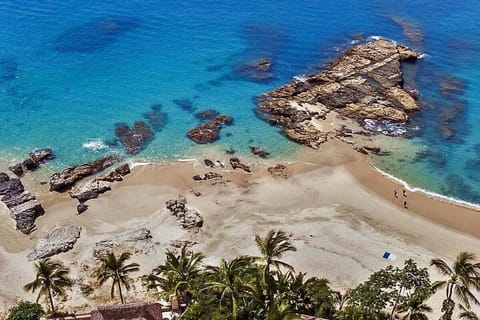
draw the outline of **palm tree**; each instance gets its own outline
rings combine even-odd
[[[290,242],[288,237],[285,232],[270,230],[264,239],[257,235],[255,237],[255,241],[260,251],[261,257],[257,259],[264,263],[263,270],[262,281],[264,284],[267,292],[267,296],[271,299],[271,287],[272,283],[271,278],[271,270],[273,266],[277,271],[282,267],[292,271],[295,269],[290,265],[280,260],[279,260],[285,252],[296,251],[296,249]]]
[[[270,302],[265,320],[295,320],[300,319],[291,309],[288,305],[284,304],[278,304],[274,301]]]
[[[97,277],[98,285],[101,286],[110,279],[112,279],[111,294],[111,298],[114,298],[115,286],[118,287],[121,303],[124,304],[124,300],[122,292],[122,284],[128,292],[132,280],[129,276],[128,273],[139,271],[139,264],[135,263],[126,264],[126,261],[130,259],[132,253],[126,252],[122,253],[119,258],[116,257],[113,251],[111,251],[100,258],[101,265],[94,271],[94,275]]]
[[[24,290],[34,292],[39,291],[37,298],[37,303],[41,296],[48,296],[50,308],[53,315],[55,312],[55,308],[53,300],[53,295],[65,296],[65,288],[70,288],[73,284],[71,279],[68,276],[70,270],[61,263],[56,261],[52,261],[47,258],[34,265],[36,272],[36,279],[25,285]]]
[[[428,316],[425,314],[432,312],[432,308],[426,304],[424,302],[422,299],[412,299],[399,307],[398,310],[399,313],[406,313],[402,318],[404,320],[428,320]]]
[[[467,310],[463,305],[458,306],[460,307],[461,312],[459,316],[460,319],[465,320],[479,320],[480,318],[472,311]]]
[[[240,299],[241,294],[247,292],[249,287],[245,281],[245,277],[243,277],[251,268],[251,259],[243,256],[236,258],[229,262],[223,259],[219,267],[209,267],[208,269],[211,274],[215,277],[215,281],[208,282],[203,290],[219,290],[221,293],[219,302],[221,307],[224,299],[229,297],[231,304],[231,315],[233,320],[237,320],[238,308],[238,299]]]
[[[453,294],[470,310],[471,303],[480,304],[479,300],[475,296],[471,290],[472,286],[477,289],[480,288],[480,264],[475,261],[476,257],[473,253],[461,252],[456,258],[454,263],[451,267],[443,259],[433,259],[430,266],[434,266],[439,272],[439,273],[448,278],[445,280],[437,281],[432,284],[432,290],[435,291],[442,288],[446,288],[446,298],[443,303],[442,308],[442,312],[445,312],[441,319],[451,319],[455,305],[455,304],[452,298]]]
[[[188,251],[188,246],[186,243],[181,249],[180,253],[178,254],[173,250],[167,250],[165,263],[153,269],[152,273],[146,278],[150,280],[150,287],[159,287],[166,292],[176,296],[180,294],[187,306],[190,302],[190,289],[192,288],[193,282],[197,279],[201,272],[201,263],[204,258],[203,253],[196,253]]]

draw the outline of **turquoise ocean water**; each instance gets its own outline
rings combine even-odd
[[[474,0],[456,1],[371,1],[339,0],[333,1],[281,0],[277,1],[151,0],[94,1],[88,0],[0,0],[0,158],[7,161],[19,160],[35,148],[52,147],[57,157],[51,165],[56,168],[87,161],[112,152],[122,152],[120,148],[106,146],[114,137],[115,124],[143,120],[154,105],[169,118],[163,128],[155,133],[155,138],[134,160],[156,160],[189,158],[201,148],[186,138],[185,133],[198,123],[192,112],[180,107],[174,100],[188,100],[197,111],[212,108],[234,117],[234,125],[223,129],[217,148],[232,148],[239,152],[247,152],[249,145],[260,145],[278,157],[290,156],[297,148],[274,129],[256,117],[253,111],[256,96],[288,81],[295,75],[319,70],[323,63],[333,58],[361,33],[364,37],[381,36],[403,42],[427,54],[414,69],[424,111],[412,118],[418,128],[399,144],[406,146],[390,156],[374,160],[378,166],[415,186],[475,203],[480,203],[480,97],[480,18],[480,3]],[[257,82],[244,78],[235,71],[241,63],[268,56],[273,60],[273,78],[267,81]],[[423,33],[423,41],[414,43],[404,35],[400,26],[392,21],[392,16],[405,18]],[[461,88],[447,96],[441,93],[440,81],[450,77],[460,78]],[[438,126],[447,123],[454,135],[449,138],[443,137]],[[443,112],[449,108],[460,110],[446,120]]]

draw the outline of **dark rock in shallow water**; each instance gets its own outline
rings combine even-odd
[[[35,228],[35,222],[36,218],[46,213],[41,205],[31,193],[25,190],[23,185],[19,179],[10,179],[8,175],[4,173],[0,173],[0,195],[4,197],[0,198],[10,210],[11,217],[16,220],[16,228],[25,234],[30,234]]]
[[[421,151],[417,152],[414,158],[413,157],[413,162],[424,161],[426,160],[431,164],[438,168],[441,168],[445,166],[447,161],[444,153],[439,150],[432,148],[428,148]]]
[[[131,173],[130,169],[129,164],[124,164],[115,169],[115,173],[116,172],[122,176],[125,176]]]
[[[149,126],[155,131],[160,131],[164,128],[168,121],[168,114],[160,111],[160,105],[153,105],[151,109],[153,109],[151,111],[143,114],[144,118],[148,121]]]
[[[472,186],[464,181],[460,176],[452,174],[447,176],[445,180],[445,185],[443,189],[443,193],[474,203],[478,203],[480,199],[480,195],[474,191]]]
[[[54,43],[54,48],[56,51],[70,53],[68,52],[90,53],[102,50],[110,45],[119,37],[123,34],[134,29],[140,25],[140,20],[135,18],[127,17],[121,17],[119,18],[104,18],[100,19],[67,29],[67,30],[58,36]]]
[[[50,190],[60,192],[65,191],[72,187],[76,182],[88,176],[92,175],[101,171],[106,168],[111,166],[119,160],[116,156],[109,156],[107,157],[100,158],[93,162],[89,163],[82,164],[78,166],[66,168],[60,172],[55,173],[51,175],[50,180]]]
[[[269,58],[261,58],[257,60],[250,61],[235,68],[235,71],[240,77],[249,81],[260,82],[264,82],[269,80],[273,77],[272,70],[272,59],[268,57]]]
[[[193,102],[188,99],[174,99],[173,102],[175,104],[180,107],[180,108],[189,112],[193,112],[197,109],[196,108],[193,103]]]
[[[225,125],[231,125],[234,119],[229,116],[225,115],[219,115],[213,119],[196,127],[188,132],[187,135],[188,137],[198,144],[203,144],[210,143],[216,141],[219,137],[219,132],[221,128]]]
[[[16,79],[17,73],[17,68],[18,66],[16,60],[12,58],[6,57],[2,58],[0,58],[0,83],[10,82],[11,81],[15,79]]]
[[[411,21],[405,18],[401,17],[390,17],[392,21],[399,25],[403,30],[404,35],[409,39],[415,43],[418,44],[422,43],[424,41],[424,37],[423,33],[418,24]]]
[[[447,97],[449,97],[453,95],[462,95],[466,88],[466,84],[464,80],[448,74],[443,74],[441,79],[442,79],[440,83],[440,90],[443,95]]]
[[[455,132],[455,128],[453,124],[457,119],[461,115],[465,108],[465,106],[461,104],[456,105],[443,108],[439,114],[437,123],[438,125],[438,129],[441,134],[443,138],[448,139],[454,136]]]
[[[200,111],[196,113],[195,112],[195,117],[201,120],[211,120],[215,118],[215,117],[219,115],[219,112],[213,109],[208,109]]]
[[[252,154],[256,155],[262,158],[267,158],[270,154],[271,153],[267,152],[260,148],[255,146],[250,146],[249,148]]]
[[[237,169],[241,169],[248,173],[251,173],[251,167],[242,163],[241,162],[238,158],[234,157],[232,158],[229,159],[230,164],[234,170]]]
[[[10,170],[18,176],[22,176],[25,171],[31,170],[31,171],[35,170],[39,167],[41,163],[45,162],[45,161],[53,159],[54,157],[52,150],[48,148],[44,149],[40,149],[34,151],[29,154],[29,158],[25,159],[22,163],[17,164],[9,168]]]
[[[468,160],[467,159],[466,166],[467,169],[480,170],[480,160],[472,159]]]
[[[154,134],[152,130],[144,122],[140,121],[136,121],[131,129],[127,124],[117,124],[115,130],[116,135],[124,145],[126,149],[127,154],[133,155],[138,153],[145,148],[145,147],[153,138]]]

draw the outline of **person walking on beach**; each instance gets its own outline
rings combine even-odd
[[[407,202],[408,201],[404,201],[404,208],[407,209],[408,209]]]
[[[403,189],[403,197],[407,198],[405,197],[407,197],[406,191],[407,190]]]
[[[394,197],[397,198],[398,198],[398,194],[396,190],[394,190]]]

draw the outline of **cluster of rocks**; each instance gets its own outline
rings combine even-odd
[[[199,175],[195,175],[191,178],[196,181],[213,180],[222,180],[223,178],[223,176],[217,173],[213,172],[208,172],[203,175],[204,176]]]
[[[122,181],[124,176],[130,174],[130,169],[128,164],[125,164],[112,171],[106,175],[91,180],[76,188],[72,188],[69,192],[71,197],[76,199],[80,202],[77,206],[77,213],[80,214],[87,210],[89,206],[85,203],[89,200],[98,198],[99,195],[111,190],[110,182],[115,182]]]
[[[13,172],[16,175],[20,177],[27,171],[31,171],[35,170],[39,167],[41,163],[54,158],[54,155],[52,150],[48,148],[36,150],[30,153],[28,158],[21,162],[9,167],[9,170]]]
[[[132,155],[139,153],[153,138],[154,134],[152,130],[145,122],[141,121],[135,121],[133,126],[131,129],[127,124],[123,123],[117,124],[115,130],[115,135],[125,147],[126,153]]]
[[[59,172],[52,174],[49,181],[51,191],[63,192],[69,189],[78,181],[86,177],[97,173],[114,164],[119,161],[119,158],[115,156],[108,156],[97,159],[93,162],[89,163],[85,163],[77,166],[67,168]]]
[[[248,173],[251,173],[251,167],[245,164],[241,163],[241,162],[238,157],[234,157],[229,159],[230,164],[234,170],[236,169],[240,169]]]
[[[395,17],[390,17],[392,21],[399,25],[402,29],[405,36],[406,37],[413,42],[417,44],[421,44],[424,40],[424,36],[422,31],[418,24],[417,24],[402,17],[394,16]]]
[[[280,178],[287,179],[288,177],[288,168],[284,165],[280,164],[276,164],[278,165],[272,167],[268,167],[267,170],[274,178]]]
[[[185,197],[181,196],[177,199],[173,199],[166,202],[166,207],[171,213],[173,215],[179,219],[182,227],[189,230],[193,230],[198,231],[203,225],[203,219],[200,214],[200,213],[192,209],[188,209],[186,205],[187,201]]]
[[[257,110],[262,117],[272,124],[280,126],[286,136],[292,140],[316,149],[326,141],[331,131],[324,128],[328,126],[325,121],[327,113],[334,112],[339,116],[356,120],[360,123],[365,119],[372,119],[383,120],[400,123],[405,123],[409,120],[408,113],[419,109],[414,97],[401,87],[403,83],[401,67],[401,61],[413,61],[418,58],[418,53],[406,47],[384,40],[378,40],[358,45],[348,50],[336,61],[329,65],[326,71],[301,77],[296,77],[292,82],[259,97]]]
[[[94,256],[99,257],[117,247],[121,246],[134,249],[138,251],[148,250],[152,245],[152,238],[151,231],[146,228],[139,228],[132,230],[128,230],[108,238],[104,239],[100,241],[96,242],[94,249]]]
[[[215,162],[209,159],[204,159],[204,162],[205,166],[212,168],[214,168],[219,167],[224,168],[224,164],[219,160],[216,160]]]
[[[16,229],[25,234],[30,234],[35,228],[35,222],[36,218],[44,214],[45,210],[33,194],[28,191],[26,191],[22,183],[19,179],[15,178],[10,179],[10,178],[6,173],[0,172],[0,196],[2,196],[1,201],[9,208],[11,217],[16,220]]]
[[[38,240],[36,245],[34,249],[27,255],[27,259],[31,261],[46,258],[55,255],[59,253],[66,252],[72,249],[74,245],[80,237],[81,232],[83,228],[76,226],[65,226],[56,228],[43,237]]]
[[[204,144],[213,142],[219,139],[219,132],[221,128],[225,125],[231,125],[233,121],[232,117],[225,115],[219,115],[208,121],[201,124],[195,128],[191,129],[187,134],[188,137],[198,144]]]
[[[247,62],[235,68],[236,73],[240,75],[243,78],[252,81],[261,82],[266,81],[271,79],[273,75],[272,70],[272,59],[268,57],[264,57],[259,59]]]

